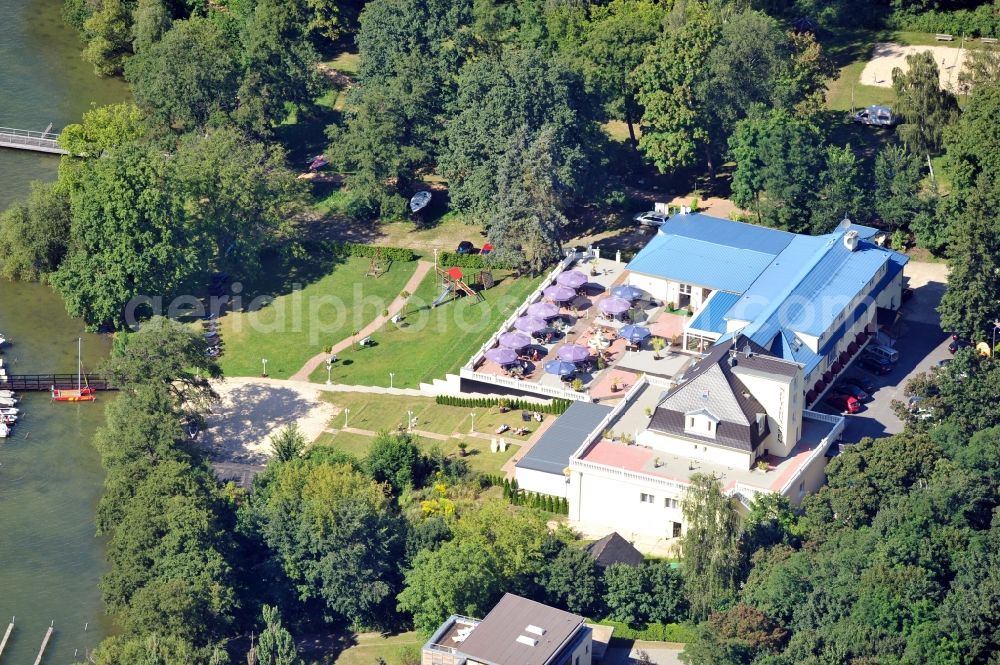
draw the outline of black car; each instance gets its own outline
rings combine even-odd
[[[456,250],[458,254],[473,254],[475,251],[475,247],[472,242],[468,241],[461,241]]]
[[[869,393],[862,388],[852,383],[846,381],[837,384],[834,389],[835,390],[853,397],[862,402],[868,400],[870,396]]]
[[[870,395],[873,395],[878,388],[873,381],[860,374],[858,375],[844,376],[844,382],[860,387]]]
[[[884,359],[871,356],[862,356],[858,362],[858,366],[871,373],[877,375],[884,375],[890,373],[893,368],[892,363]]]

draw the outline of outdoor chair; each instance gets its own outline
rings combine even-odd
[[[526,411],[522,411],[521,417],[523,422],[528,422],[532,420],[532,415],[530,412]]]

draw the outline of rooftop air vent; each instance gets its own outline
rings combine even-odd
[[[736,367],[738,363],[738,362],[737,358],[735,354],[731,355],[728,360],[728,363],[730,367]]]
[[[849,230],[844,234],[843,239],[844,246],[850,251],[854,251],[858,248],[859,240],[859,235],[857,231],[853,230]]]
[[[545,629],[534,625],[529,625],[525,628],[525,632],[529,633],[534,635],[541,636],[545,634]]]
[[[752,357],[753,353],[751,348],[749,344],[746,344],[743,348],[743,354],[748,358]]]
[[[530,647],[534,647],[538,644],[538,640],[522,635],[521,635],[515,641],[521,644]]]

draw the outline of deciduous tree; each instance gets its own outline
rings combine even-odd
[[[940,89],[938,66],[931,52],[921,52],[906,56],[908,71],[904,72],[899,68],[894,69],[892,75],[893,85],[896,95],[896,112],[902,116],[905,122],[898,127],[899,133],[909,149],[919,154],[936,154],[941,148],[946,128],[957,119],[959,113],[957,101],[952,93]]]
[[[690,484],[682,502],[682,511],[688,526],[681,545],[685,589],[692,615],[702,618],[734,597],[739,569],[739,548],[740,526],[733,498],[723,494],[718,478],[697,473],[691,476]]]

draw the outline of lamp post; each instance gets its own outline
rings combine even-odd
[[[328,374],[326,382],[326,385],[332,385],[331,375],[332,369],[332,365],[333,364],[328,361],[326,364],[327,374]]]
[[[267,368],[266,370],[267,363],[267,359],[265,358],[261,358],[263,367],[262,377],[267,377]]]
[[[390,389],[393,388],[393,381],[395,373],[393,372],[389,372],[390,385]]]
[[[407,417],[408,415],[407,424],[407,431],[411,431],[412,430],[413,422],[413,412],[411,411],[407,411]]]
[[[346,429],[348,425],[348,417],[350,412],[350,408],[345,408],[344,411],[345,419],[344,428]]]
[[[475,431],[474,425],[475,413],[476,412],[471,412],[470,415],[472,420],[471,422],[470,433]]]

